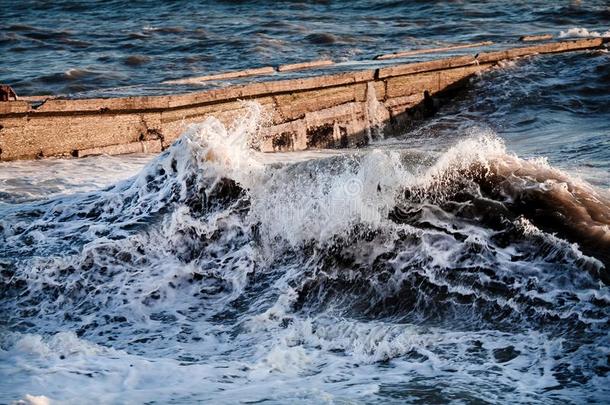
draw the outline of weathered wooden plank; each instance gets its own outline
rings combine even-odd
[[[357,100],[363,101],[365,97],[366,85],[362,83],[359,84],[337,87],[326,88],[280,95],[274,97],[277,109],[282,121],[286,121],[304,117],[306,113],[315,111]]]
[[[207,81],[219,80],[223,80],[246,77],[260,75],[267,75],[276,73],[275,68],[267,66],[269,67],[264,67],[258,68],[227,72],[216,74],[193,77],[166,81],[162,82],[164,84],[194,84]]]
[[[71,112],[97,112],[101,113],[123,111],[152,110],[159,110],[169,108],[172,96],[141,96],[137,97],[111,98],[83,99],[50,99],[31,111],[34,114],[38,112],[42,113]]]
[[[162,151],[162,144],[160,140],[151,140],[147,141],[142,141],[124,144],[111,145],[102,147],[98,147],[78,150],[74,153],[75,157],[82,157],[105,154],[110,155],[115,155],[135,153],[158,153]]]
[[[539,41],[550,40],[553,38],[553,34],[542,34],[538,35],[530,35],[522,36],[518,39],[523,42],[535,41]]]
[[[391,67],[379,69],[378,77],[382,78],[450,68],[472,65],[479,63],[493,63],[505,59],[509,59],[528,55],[554,53],[588,49],[599,47],[604,43],[604,39],[600,38],[588,38],[578,40],[557,42],[541,44],[525,47],[521,47],[498,51],[481,53],[476,57],[472,55],[453,57],[430,61],[399,65]]]
[[[199,104],[239,99],[248,99],[281,93],[289,93],[308,90],[359,83],[374,80],[375,70],[367,70],[365,71],[349,72],[337,74],[314,77],[263,82],[231,87],[224,89],[211,90],[207,92],[195,93],[184,95],[173,96],[169,106],[173,108],[185,106],[192,104]]]
[[[22,113],[26,112],[30,110],[30,103],[26,101],[19,100],[13,101],[0,102],[0,114],[7,114]]]
[[[0,129],[0,160],[10,160],[71,154],[75,150],[86,149],[116,144],[130,143],[137,141],[147,133],[147,126],[140,114],[105,114],[103,115],[74,115],[69,117],[61,116],[44,116],[22,117],[12,119],[22,119],[21,128],[9,127],[7,131]]]
[[[6,111],[16,112],[45,113],[94,112],[106,113],[113,112],[126,112],[142,110],[162,110],[186,107],[201,104],[220,103],[242,99],[256,98],[272,94],[293,92],[365,82],[374,79],[374,69],[365,71],[349,72],[325,76],[254,83],[200,92],[196,92],[178,95],[156,96],[146,96],[102,99],[76,99],[70,100],[56,99],[48,100],[37,108],[32,110],[26,110],[27,103],[16,101],[0,103],[0,115]]]
[[[421,54],[432,53],[438,53],[445,52],[462,49],[472,48],[492,45],[494,43],[491,41],[485,41],[476,43],[455,45],[443,47],[420,49],[399,52],[388,54],[379,55],[374,58],[376,60],[384,60],[404,57],[417,55]]]
[[[400,76],[388,78],[387,83],[387,97],[392,98],[402,96],[411,95],[417,93],[423,93],[424,90],[429,90],[432,94],[440,90],[440,72],[426,72],[414,75],[406,76]]]
[[[476,64],[474,56],[469,55],[465,56],[453,57],[430,61],[406,64],[398,65],[386,68],[379,69],[378,76],[380,78],[386,78],[396,76],[402,76],[425,72],[464,66]]]
[[[474,65],[449,69],[430,72],[425,72],[408,75],[390,77],[386,79],[386,96],[388,99],[416,94],[422,94],[426,90],[433,94],[446,88],[453,84],[474,74],[487,69],[493,64],[474,64]]]
[[[263,105],[264,114],[270,117],[265,127],[275,138],[263,142],[263,150],[298,150],[311,147],[344,146],[359,142],[376,126],[390,120],[390,116],[409,120],[410,115],[403,114],[406,108],[411,108],[421,102],[425,90],[435,93],[446,89],[502,60],[540,53],[548,53],[597,48],[608,39],[588,38],[569,41],[547,43],[498,51],[481,53],[477,57],[468,55],[425,62],[403,64],[376,70],[367,70],[312,77],[253,83],[179,95],[150,96],[103,99],[70,100],[33,98],[41,105],[31,104],[25,100],[0,102],[0,160],[5,160],[74,154],[80,156],[93,153],[120,153],[131,150],[141,150],[143,141],[166,148],[183,132],[185,126],[211,115],[227,124],[244,112],[244,107],[240,100],[255,100]],[[131,145],[124,148],[116,145]]]
[[[333,65],[335,63],[329,59],[320,59],[322,60],[317,60],[298,63],[280,65],[278,68],[278,72],[283,72],[300,70],[304,69],[315,68]]]

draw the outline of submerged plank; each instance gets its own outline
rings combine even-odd
[[[492,45],[494,43],[491,41],[485,41],[483,42],[455,45],[443,47],[420,49],[399,52],[388,54],[379,55],[374,58],[376,60],[385,60],[390,59],[399,58],[416,55],[430,53],[438,53],[456,50],[479,47]]]
[[[206,81],[218,80],[222,80],[252,76],[261,75],[266,75],[275,73],[275,69],[272,67],[260,67],[262,68],[246,69],[247,70],[234,71],[216,74],[180,79],[164,81],[163,84],[194,84]]]
[[[538,35],[530,35],[522,36],[518,39],[523,42],[534,41],[540,41],[549,40],[553,38],[553,34],[542,34]]]
[[[277,70],[280,72],[293,71],[305,69],[321,67],[333,65],[335,63],[329,59],[323,59],[321,60],[317,60],[299,63],[288,64],[280,65]]]

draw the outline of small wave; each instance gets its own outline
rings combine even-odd
[[[590,31],[586,28],[582,27],[576,27],[568,29],[567,31],[560,31],[559,36],[560,38],[579,37],[610,37],[610,30],[606,31],[602,33],[595,31]]]
[[[144,32],[157,32],[163,34],[179,34],[184,32],[185,28],[181,26],[173,26],[159,27],[155,27],[148,25],[143,27]]]
[[[72,68],[61,73],[57,73],[40,77],[38,80],[49,83],[60,83],[80,81],[95,80],[107,78],[111,78],[118,77],[110,72],[106,72],[98,71],[82,68]]]

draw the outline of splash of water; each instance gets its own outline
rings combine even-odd
[[[264,155],[251,151],[261,120],[259,107],[253,106],[229,128],[212,118],[189,128],[181,138],[134,177],[102,190],[20,204],[5,210],[0,220],[0,288],[3,332],[0,337],[0,399],[11,402],[32,394],[70,403],[93,397],[107,402],[160,400],[229,402],[237,400],[304,401],[409,397],[433,386],[444,386],[442,394],[473,400],[487,399],[531,401],[601,399],[608,395],[606,368],[610,290],[598,281],[604,276],[604,261],[584,234],[586,229],[596,230],[595,240],[606,243],[609,203],[601,192],[539,160],[524,160],[508,153],[503,143],[490,133],[475,135],[438,154],[376,149],[288,163],[264,164]],[[562,212],[565,226],[555,232],[539,212]]]

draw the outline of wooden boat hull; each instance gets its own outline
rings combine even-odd
[[[471,76],[488,69],[502,61],[535,54],[554,53],[600,48],[607,39],[593,38],[539,44],[471,55],[443,58],[425,62],[397,64],[387,67],[311,77],[259,82],[187,94],[97,99],[48,99],[37,106],[31,99],[0,102],[0,161],[57,156],[83,156],[106,153],[158,152],[167,147],[181,134],[186,125],[212,115],[225,122],[229,122],[244,111],[240,99],[257,101],[271,118],[264,130],[264,138],[260,146],[263,152],[351,146],[366,143],[372,130],[383,127],[388,132],[400,130],[421,110],[425,111],[424,91],[434,96],[461,85]]]

